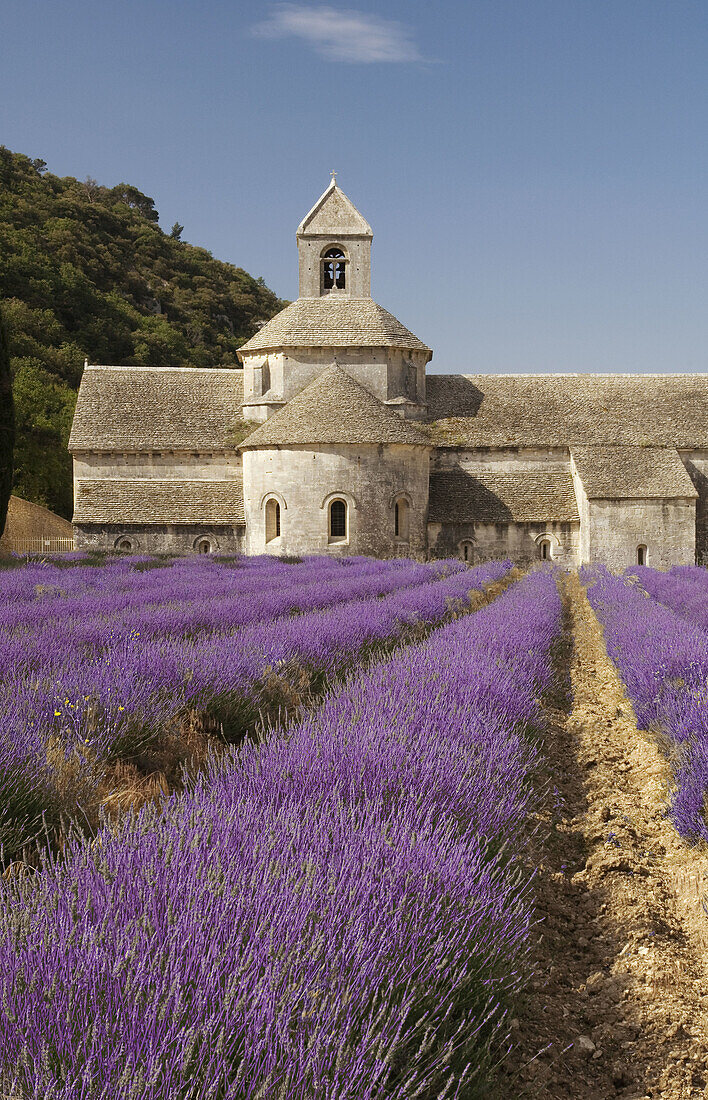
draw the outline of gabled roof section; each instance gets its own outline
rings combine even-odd
[[[73,524],[99,523],[104,524],[188,525],[197,524],[226,525],[244,525],[243,480],[201,480],[104,478],[106,479],[79,479],[76,483],[76,497]]]
[[[241,445],[242,450],[277,446],[345,444],[404,444],[429,447],[429,441],[410,423],[388,408],[337,365],[333,365],[319,375],[284,406],[247,437]]]
[[[369,298],[355,299],[326,295],[320,298],[300,298],[288,306],[268,322],[239,349],[239,353],[293,347],[396,347],[405,349],[431,351],[428,347],[407,329],[390,313]]]
[[[488,524],[494,523],[547,522],[580,522],[570,470],[528,469],[511,472],[498,472],[492,467],[478,468],[471,472],[458,466],[448,470],[430,471],[429,522],[450,523],[466,522]]]
[[[300,224],[297,231],[297,236],[311,235],[316,236],[364,236],[373,237],[372,229],[351,201],[337,185],[334,178],[330,184]]]
[[[484,375],[427,375],[428,418],[435,423],[430,435],[439,445],[484,446],[557,446],[616,444],[692,449],[708,447],[708,374],[628,375],[608,374]]]
[[[571,454],[588,499],[605,499],[696,498],[698,494],[684,465],[675,449],[634,446],[571,447]]]
[[[92,451],[142,452],[186,450],[203,452],[235,449],[233,438],[236,422],[240,420],[243,397],[243,372],[239,370],[166,367],[162,368],[88,366],[82,377],[69,445],[71,452]]]

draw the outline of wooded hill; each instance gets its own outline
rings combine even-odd
[[[72,508],[71,464],[67,444],[84,358],[95,364],[133,365],[234,366],[237,348],[286,303],[242,269],[214,259],[208,251],[180,240],[182,227],[176,224],[168,235],[159,226],[153,200],[128,183],[110,187],[48,173],[45,163],[0,147],[0,303],[9,334],[17,433],[13,490],[18,496],[44,505],[70,519]]]

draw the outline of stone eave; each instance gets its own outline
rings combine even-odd
[[[312,232],[305,230],[298,229],[296,233],[296,239],[302,238],[312,240],[320,239],[324,241],[332,241],[336,243],[335,231],[331,232]],[[354,232],[345,230],[342,230],[342,240],[350,241],[353,240],[371,240],[374,233],[367,233],[362,230]]]
[[[683,494],[655,494],[649,493],[633,496],[614,496],[606,495],[602,496],[585,494],[589,502],[599,502],[626,505],[627,503],[646,501],[682,501],[690,503],[695,501],[700,497],[697,491],[693,495]]]
[[[247,446],[248,436],[239,447],[239,451],[248,450],[258,451],[277,450],[293,450],[302,449],[311,451],[346,447],[351,448],[361,448],[368,447],[377,449],[381,447],[393,448],[395,447],[416,448],[420,450],[432,451],[437,449],[434,444],[403,442],[373,442],[327,443],[323,444],[318,442],[304,443],[300,442],[291,444],[285,443],[267,443],[263,445]]]
[[[109,528],[114,527],[123,530],[143,530],[147,527],[158,527],[162,528],[179,527],[201,527],[201,525],[191,521],[182,522],[177,520],[152,524],[147,522],[115,521],[106,522],[100,521],[77,521],[71,520],[71,526],[79,529],[94,528]],[[210,522],[204,525],[210,529],[217,528],[246,528],[246,520],[231,520],[225,523],[214,523]]]
[[[79,446],[68,446],[69,453],[79,455],[89,455],[110,457],[115,456],[138,456],[153,457],[157,456],[172,457],[200,457],[228,455],[232,456],[238,454],[238,445],[227,448],[210,448],[206,450],[182,449],[175,450],[169,449],[122,449],[114,448],[110,449]]]
[[[319,345],[298,343],[294,342],[287,344],[281,342],[271,345],[265,345],[257,349],[249,349],[243,354],[239,348],[236,353],[243,365],[244,357],[258,357],[275,352],[286,352],[293,349],[302,349],[308,351],[325,351],[333,355],[339,352],[343,354],[362,349],[379,351],[389,351],[393,350],[419,352],[424,349],[417,347],[405,347],[400,345],[380,344],[367,344],[355,345],[351,344],[333,345],[325,344]],[[428,347],[426,363],[430,362],[433,357],[433,351]]]
[[[288,403],[283,397],[277,397],[270,398],[266,396],[245,400],[242,404],[241,408],[248,408],[254,406],[283,406]]]

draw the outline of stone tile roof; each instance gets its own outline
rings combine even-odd
[[[76,483],[76,497],[73,524],[167,524],[184,525],[201,524],[218,525],[245,524],[242,480],[189,480],[106,478],[102,479],[79,479]]]
[[[243,371],[227,369],[117,367],[112,366],[88,366],[82,377],[69,445],[69,451],[134,451],[143,452],[169,450],[211,451],[235,448],[232,439],[236,423],[240,419],[243,396]]]
[[[576,500],[570,471],[541,469],[537,471],[527,468],[521,471],[508,473],[497,472],[492,468],[475,468],[474,474],[458,466],[450,470],[430,471],[429,522],[447,523],[462,522],[494,523],[529,522],[579,522]]]
[[[393,347],[431,351],[427,346],[402,325],[394,316],[370,299],[352,299],[330,295],[319,298],[299,298],[266,323],[256,334],[239,349],[239,353],[287,347]]]
[[[566,446],[574,444],[636,444],[685,448],[708,447],[708,374],[642,375],[427,375],[428,416],[435,424],[430,426],[431,439],[442,445],[489,446]]]
[[[319,375],[284,406],[250,434],[241,445],[241,449],[308,444],[361,444],[398,443],[423,446],[430,446],[429,442],[413,424],[388,408],[337,365],[333,365]]]
[[[698,496],[689,475],[676,450],[672,448],[657,448],[634,446],[611,446],[581,447],[571,446],[571,453],[587,496],[591,499],[693,498]]]

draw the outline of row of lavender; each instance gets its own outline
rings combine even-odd
[[[552,575],[535,572],[485,607],[352,678],[285,738],[243,748],[196,780],[188,792],[102,833],[94,844],[75,842],[61,865],[45,859],[42,871],[23,884],[1,884],[0,929],[0,1086],[26,1100],[276,1100],[365,1100],[433,1096],[471,1099],[487,1095],[490,1058],[506,1039],[505,1016],[524,982],[533,918],[527,879],[519,860],[538,752],[523,731],[539,721],[539,697],[552,681],[550,651],[560,625],[560,602]]]
[[[627,572],[628,579],[635,576],[643,589],[651,596],[693,624],[708,630],[708,572],[705,568],[697,566],[677,566],[665,572],[645,567],[635,567]]]
[[[674,789],[670,795],[670,816],[681,837],[708,840],[708,827],[705,816],[705,802],[708,791],[708,635],[704,626],[708,609],[708,580],[704,570],[688,569],[662,573],[644,567],[631,570],[622,578],[598,568],[586,571],[581,578],[588,586],[588,597],[603,626],[608,652],[618,669],[635,710],[638,727],[662,735],[673,770]]]
[[[0,703],[0,843],[17,846],[45,811],[56,817],[64,803],[55,769],[46,767],[49,748],[82,769],[83,784],[95,788],[106,764],[141,752],[190,711],[219,720],[225,739],[238,740],[256,722],[262,709],[286,699],[293,683],[312,691],[357,663],[370,649],[389,643],[414,624],[438,622],[457,607],[469,607],[469,593],[504,575],[511,563],[493,563],[470,570],[456,562],[422,566],[407,562],[359,562],[347,567],[340,564],[334,572],[355,573],[348,586],[336,583],[330,594],[336,605],[296,615],[218,629],[215,618],[211,630],[157,635],[91,620],[81,589],[73,601],[67,596],[66,628],[61,635],[22,627],[19,620],[3,636],[2,699]],[[259,568],[261,588],[239,592],[243,605],[271,584],[272,569]],[[356,579],[367,581],[366,597],[342,599],[362,592]],[[33,610],[42,597],[15,603]],[[176,591],[168,569],[161,569],[171,593]],[[197,599],[192,613],[198,618],[202,613]],[[185,593],[195,594],[196,576]]]
[[[97,645],[112,632],[129,627],[146,635],[158,635],[165,631],[187,633],[228,630],[263,619],[332,605],[343,599],[380,595],[442,572],[460,571],[464,566],[457,560],[425,566],[403,560],[387,562],[357,557],[340,562],[319,557],[294,565],[274,560],[244,569],[221,563],[181,560],[145,573],[125,562],[111,563],[102,568],[75,568],[65,583],[66,574],[55,568],[47,574],[36,567],[11,574],[7,585],[0,584],[0,635],[53,634],[60,630],[67,643]],[[84,622],[93,625],[93,633],[81,634]]]

